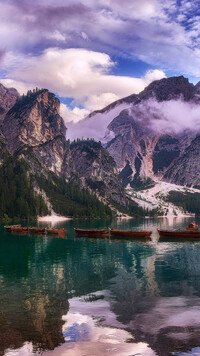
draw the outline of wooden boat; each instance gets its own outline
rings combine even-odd
[[[24,227],[20,226],[16,227],[17,226],[13,227],[12,226],[11,231],[16,232],[22,232],[27,233],[28,231],[28,227]]]
[[[146,231],[128,230],[109,229],[110,236],[123,237],[135,237],[150,238],[152,232],[150,231]]]
[[[186,230],[158,230],[159,236],[160,238],[165,237],[169,237],[178,238],[176,237],[183,238],[200,238],[200,231],[198,230],[194,231]]]
[[[31,234],[32,233],[45,234],[45,228],[35,227],[29,227],[28,230]]]
[[[5,225],[4,228],[5,230],[10,231],[14,228],[18,228],[22,226],[19,224],[15,225]]]
[[[66,235],[66,229],[62,228],[46,228],[46,232],[47,234],[56,235]]]
[[[89,236],[93,237],[91,236],[107,237],[108,235],[108,231],[104,229],[84,229],[74,228],[75,234],[76,235],[85,236]]]
[[[185,230],[158,230],[159,236],[160,237],[169,237],[178,238],[176,237],[182,238],[186,237],[187,238],[200,238],[200,230],[198,229],[198,225],[196,222],[192,222],[187,226]]]

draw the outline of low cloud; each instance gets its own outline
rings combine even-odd
[[[155,100],[150,100],[146,102],[139,104],[137,108],[142,116],[148,118],[151,128],[157,132],[172,133],[180,133],[186,130],[196,132],[200,131],[200,105],[198,104],[186,102],[180,99],[181,100],[173,100],[162,102],[158,102]]]
[[[132,106],[131,104],[121,104],[117,106],[110,111],[103,113],[98,113],[77,123],[68,123],[68,130],[67,134],[70,139],[74,139],[79,137],[89,137],[94,139],[109,142],[114,136],[114,132],[107,130],[108,125],[113,119],[119,115],[122,110],[129,109],[129,115],[133,117],[133,120],[140,121],[143,127],[146,131],[147,136],[152,130],[156,134],[177,134],[185,132],[190,132],[192,131],[196,133],[200,132],[200,105],[193,103],[184,102],[183,100],[172,100],[163,102],[159,102],[153,99],[146,101],[142,101],[140,104]]]
[[[78,138],[84,137],[85,138],[93,138],[97,141],[104,141],[105,139],[105,135],[108,135],[106,142],[114,137],[113,133],[107,130],[107,128],[109,124],[113,119],[119,115],[121,111],[130,107],[130,104],[118,104],[113,108],[102,114],[103,113],[95,113],[89,117],[86,118],[78,122],[68,122],[67,125],[68,130],[67,131],[67,137],[71,139],[72,140]]]
[[[66,124],[71,123],[77,123],[81,119],[85,117],[89,114],[89,111],[86,109],[81,109],[77,107],[71,109],[64,104],[61,103],[60,108],[60,114],[63,118],[65,122],[66,126],[69,126]]]

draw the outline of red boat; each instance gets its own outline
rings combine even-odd
[[[158,230],[159,236],[160,238],[165,237],[172,237],[177,238],[175,237],[186,238],[200,238],[200,231],[196,231],[180,230]]]
[[[19,224],[17,225],[5,225],[4,228],[5,230],[10,231],[14,228],[21,227],[21,225]]]
[[[125,237],[130,237],[128,238],[135,237],[150,238],[152,232],[150,231],[143,231],[123,230],[113,229],[109,229],[110,236]]]
[[[196,222],[193,222],[192,224],[191,222],[185,230],[158,230],[159,236],[160,237],[174,237],[185,238],[183,237],[190,238],[200,238],[200,230],[198,230],[198,226]]]
[[[92,236],[107,237],[109,232],[104,229],[84,229],[74,228],[75,234],[75,235],[84,236]]]
[[[46,230],[47,234],[56,235],[64,235],[65,237],[66,233],[66,229],[62,228],[46,228]]]
[[[45,234],[45,228],[33,227],[29,227],[28,230],[31,234],[32,233]]]
[[[11,231],[16,232],[22,232],[27,233],[28,231],[28,227],[25,227],[20,226],[16,227],[13,227],[12,226]]]

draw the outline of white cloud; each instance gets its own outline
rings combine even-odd
[[[114,107],[106,112],[102,113],[95,113],[89,117],[85,118],[85,119],[78,122],[73,123],[75,122],[68,123],[67,137],[71,139],[72,140],[78,138],[84,137],[85,138],[93,138],[98,141],[103,141],[107,130],[107,127],[112,120],[117,116],[118,116],[121,111],[130,107],[130,104],[124,103],[123,104],[119,104]],[[111,138],[111,135],[109,133],[109,138]]]
[[[61,103],[60,108],[60,114],[63,118],[65,122],[66,126],[70,122],[78,123],[77,122],[85,117],[89,114],[89,111],[86,109],[81,109],[77,107],[71,109],[64,104]]]
[[[35,88],[35,86],[30,84],[22,83],[24,82],[17,81],[10,79],[0,79],[1,84],[8,88],[13,88],[17,89],[18,93],[21,95],[26,94],[29,89],[31,89]]]
[[[150,100],[144,104],[143,102],[143,109],[141,105],[141,110],[143,110],[147,117],[150,117],[150,123],[153,129],[159,132],[171,133],[178,133],[184,131],[184,130],[189,131],[194,131],[196,132],[200,130],[200,107],[199,105],[186,102],[180,99],[181,100],[173,100],[162,102],[158,102],[154,100]]]
[[[104,94],[96,95],[90,95],[85,103],[85,105],[90,111],[97,110],[101,109],[105,107],[111,103],[119,99],[120,97],[114,93],[102,93]]]
[[[7,63],[7,77],[15,83],[24,83],[24,87],[30,86],[33,87],[37,86],[47,88],[52,91],[63,97],[72,97],[77,104],[84,106],[85,109],[90,110],[100,109],[112,102],[122,97],[137,93],[144,89],[151,81],[165,77],[164,71],[156,70],[148,71],[144,77],[140,78],[117,76],[109,74],[110,70],[115,64],[107,54],[81,49],[65,49],[51,48],[44,51],[40,56],[16,57],[9,52],[8,58],[5,58],[5,63]],[[15,64],[21,62],[20,67],[17,64],[17,69]]]
[[[174,0],[143,0],[137,1],[123,0],[123,6],[121,0],[84,0],[68,0],[66,6],[66,1],[36,0],[29,6],[27,0],[20,2],[12,1],[6,2],[0,1],[0,25],[1,47],[9,51],[24,53],[34,53],[36,47],[40,52],[50,46],[62,46],[67,39],[67,47],[77,47],[86,46],[93,51],[99,51],[119,56],[123,53],[126,56],[143,60],[150,64],[179,73],[200,77],[199,65],[200,57],[196,50],[199,46],[200,36],[199,18],[196,14],[199,6],[198,1],[182,1],[178,3]]]

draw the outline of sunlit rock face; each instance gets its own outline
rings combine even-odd
[[[19,149],[26,145],[33,147],[42,144],[46,143],[54,139],[59,135],[65,136],[66,130],[63,120],[59,114],[59,108],[60,102],[55,96],[47,90],[42,90],[37,93],[35,93],[28,97],[21,98],[9,112],[4,119],[2,130],[7,140],[7,145],[9,150],[12,154]]]
[[[61,174],[62,170],[62,163],[68,147],[65,137],[66,133],[66,128],[63,120],[59,113],[60,102],[55,96],[55,95],[44,89],[25,97],[21,97],[13,107],[7,114],[3,122],[2,130],[6,140],[6,147],[11,155],[18,154],[26,160],[34,173],[41,173],[42,171],[49,170],[54,172],[57,174]]]
[[[0,165],[3,163],[4,157],[7,151],[6,142],[4,135],[3,136],[1,125],[2,127],[2,123],[7,113],[15,104],[19,97],[19,95],[16,89],[12,88],[9,88],[9,89],[5,87],[0,83]]]

